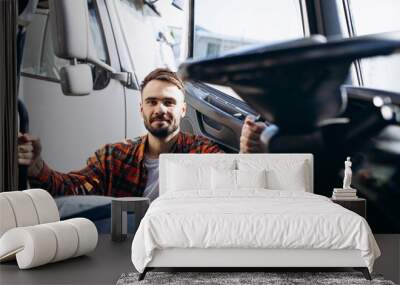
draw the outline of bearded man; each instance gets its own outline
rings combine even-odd
[[[86,167],[78,171],[63,173],[51,169],[41,158],[41,147],[40,140],[28,134],[20,135],[18,139],[18,160],[20,165],[28,165],[28,172],[30,186],[48,190],[53,196],[70,195],[85,195],[90,194],[120,197],[132,196],[147,197],[153,201],[158,195],[158,158],[161,153],[217,153],[222,152],[218,145],[203,137],[186,133],[180,131],[180,121],[185,116],[186,108],[183,83],[175,73],[165,68],[159,68],[148,74],[141,84],[141,101],[140,108],[147,134],[132,140],[111,144],[107,144],[95,152],[93,156],[88,158]],[[265,127],[264,123],[255,123],[246,117],[240,141],[241,152],[257,152],[261,149],[260,134]]]

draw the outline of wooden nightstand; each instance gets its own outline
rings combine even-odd
[[[358,198],[353,200],[337,199],[335,199],[331,198],[332,201],[358,214],[364,218],[366,219],[366,199],[362,198]]]

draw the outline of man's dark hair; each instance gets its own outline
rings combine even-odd
[[[184,90],[184,85],[182,80],[180,79],[176,73],[166,68],[157,68],[148,74],[144,79],[141,84],[141,91],[144,91],[143,90],[148,83],[152,80],[159,80],[168,82],[173,84],[179,88],[180,90]]]

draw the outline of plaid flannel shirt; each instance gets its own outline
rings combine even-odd
[[[132,196],[142,196],[144,190],[147,182],[147,170],[144,165],[144,158],[145,148],[147,141],[147,135],[135,139],[113,144],[108,144],[96,151],[94,155],[87,160],[87,166],[79,171],[74,171],[67,173],[62,173],[52,170],[44,163],[43,168],[37,177],[29,177],[31,187],[47,189],[53,196],[70,195],[84,195],[89,194],[119,197]],[[223,152],[216,144],[203,137],[180,132],[176,143],[170,152],[175,153],[214,153]]]

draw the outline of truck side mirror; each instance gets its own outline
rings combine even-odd
[[[113,68],[99,59],[97,56],[92,38],[89,24],[90,22],[87,0],[49,0],[51,30],[54,50],[57,56],[71,61],[71,66],[62,69],[62,73],[61,84],[64,95],[87,95],[93,90],[93,79],[91,75],[89,64],[78,64],[78,61],[91,63],[106,70],[111,73],[111,77],[121,82],[126,86],[131,88],[138,89],[133,79],[132,73],[128,72],[118,72]]]
[[[88,61],[89,58],[95,57],[95,51],[92,47],[90,35],[88,9],[86,0],[63,1],[57,0],[49,0],[51,30],[54,50],[57,57],[71,60],[72,65],[60,68],[61,86],[64,95],[89,95],[93,89],[93,80],[89,65],[85,64],[77,64],[77,60]]]
[[[55,54],[59,57],[72,60],[75,59],[86,60],[95,56],[92,49],[92,45],[90,37],[88,8],[86,0],[76,0],[72,1],[56,0],[49,0],[51,29]]]
[[[61,83],[62,91],[65,95],[78,95],[76,96],[86,95],[90,94],[93,89],[93,82],[91,68],[88,64],[77,64],[75,65],[65,66],[60,69],[60,79]]]

